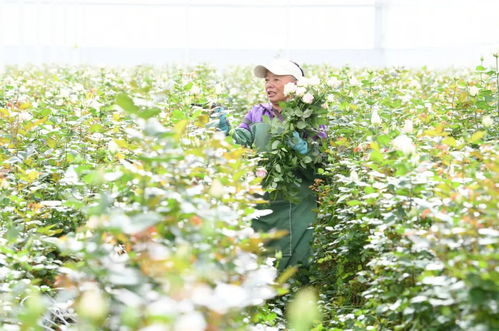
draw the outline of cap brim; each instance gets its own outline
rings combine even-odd
[[[254,75],[258,78],[265,78],[266,75],[269,70],[264,66],[263,65],[259,65],[254,68]]]

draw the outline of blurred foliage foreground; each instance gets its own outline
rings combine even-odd
[[[319,202],[319,219],[314,228],[314,257],[309,271],[310,284],[319,291],[302,290],[285,313],[275,305],[290,288],[282,276],[280,280],[271,260],[263,255],[263,243],[274,235],[254,232],[249,225],[258,212],[261,178],[255,175],[256,163],[251,151],[233,144],[231,138],[210,127],[210,104],[223,104],[234,127],[254,103],[265,102],[263,82],[252,77],[249,66],[220,71],[204,65],[195,67],[161,67],[107,68],[58,66],[7,68],[0,75],[0,326],[6,330],[280,330],[495,330],[499,329],[498,200],[498,69],[479,66],[472,70],[440,72],[400,68],[370,69],[335,68],[324,66],[306,66],[307,75],[318,77],[327,93],[327,139],[315,187]]]

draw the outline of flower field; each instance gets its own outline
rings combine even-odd
[[[314,148],[317,177],[314,187],[319,203],[317,223],[314,227],[314,257],[307,274],[313,291],[301,291],[284,312],[287,299],[295,291],[287,273],[279,275],[262,244],[279,233],[255,233],[249,224],[259,213],[260,193],[273,168],[290,169],[289,158],[276,159],[262,176],[254,151],[238,145],[215,128],[217,119],[211,105],[223,105],[233,128],[253,105],[266,101],[262,81],[252,76],[251,67],[236,67],[221,71],[206,65],[194,67],[163,67],[103,68],[79,66],[8,67],[0,75],[0,323],[4,330],[247,330],[492,330],[499,329],[499,247],[498,68],[477,68],[442,72],[401,68],[361,69],[305,66],[306,74],[321,91],[327,139]],[[307,112],[293,113],[296,126],[307,126]],[[312,162],[308,155],[308,161],[292,159],[297,165]],[[304,103],[313,103],[308,95]]]

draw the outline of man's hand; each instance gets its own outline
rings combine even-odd
[[[301,138],[300,137],[297,131],[293,131],[293,136],[288,142],[289,146],[300,154],[306,154],[308,151],[308,145],[306,141]]]

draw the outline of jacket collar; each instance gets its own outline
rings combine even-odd
[[[263,109],[264,109],[264,113],[271,115],[271,117],[277,116],[278,118],[282,119],[282,115],[274,108],[273,107],[271,103],[264,103],[260,104]]]

